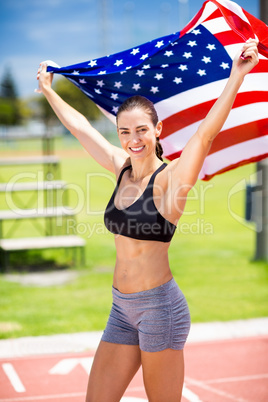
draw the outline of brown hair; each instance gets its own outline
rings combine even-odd
[[[155,108],[153,103],[148,99],[145,97],[138,95],[129,98],[124,101],[120,106],[117,113],[116,120],[117,125],[118,123],[118,117],[122,112],[126,111],[130,111],[136,108],[138,108],[142,109],[149,115],[154,126],[156,127],[156,126],[158,122],[158,116]],[[157,156],[160,160],[164,160],[162,158],[163,150],[158,137],[156,139],[156,147],[155,151]]]

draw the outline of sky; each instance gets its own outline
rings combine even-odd
[[[153,39],[178,31],[186,25],[198,11],[202,7],[203,1],[199,0],[92,0],[7,0],[0,0],[0,81],[2,78],[5,70],[10,69],[20,97],[27,97],[32,96],[37,85],[36,74],[40,62],[46,60],[52,60],[61,66],[69,65],[115,53],[138,45]],[[259,0],[239,0],[238,4],[253,15],[259,18]]]

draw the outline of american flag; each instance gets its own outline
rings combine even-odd
[[[250,162],[258,161],[268,156],[268,26],[248,13],[235,3],[228,0],[210,0],[205,2],[200,10],[185,28],[178,32],[151,41],[119,53],[69,66],[60,68],[48,66],[48,71],[61,74],[70,80],[101,108],[105,115],[115,122],[115,116],[121,103],[129,97],[138,94],[149,98],[154,104],[158,113],[159,119],[163,121],[163,131],[160,138],[166,159],[172,160],[179,157],[184,147],[221,93],[230,74],[233,58],[247,39],[258,36],[260,62],[245,78],[226,123],[213,143],[199,176],[200,179],[208,180],[215,175]]]

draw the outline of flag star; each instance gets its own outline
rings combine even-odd
[[[106,74],[106,70],[102,70],[104,71],[101,71],[97,74],[100,75],[105,75]]]
[[[112,111],[112,112],[117,113],[119,108],[118,106],[113,106]]]
[[[158,48],[159,48],[164,45],[164,44],[163,40],[159,41],[158,41],[156,45],[154,46]]]
[[[118,94],[117,93],[113,93],[112,92],[111,97],[113,100],[117,100],[118,98]]]
[[[174,55],[173,51],[167,51],[163,54],[168,57],[169,57],[173,55]]]
[[[145,54],[140,57],[141,60],[144,60],[149,57],[148,53]]]
[[[137,70],[136,75],[138,75],[140,77],[146,74],[145,73],[143,70]]]
[[[192,57],[192,56],[191,52],[184,52],[183,57],[185,57],[187,59]]]
[[[192,41],[190,40],[187,44],[187,45],[192,47],[197,46],[197,45],[196,41]]]
[[[156,87],[152,86],[150,90],[150,92],[153,92],[154,94],[158,92],[159,92],[159,91],[158,87]]]
[[[123,64],[123,59],[119,60],[115,60],[117,61],[113,64],[116,65],[117,67]]]
[[[101,89],[95,89],[97,88],[94,89],[97,94],[101,94],[103,93],[99,90]]]
[[[79,75],[79,71],[74,70],[72,73],[74,75]]]
[[[127,68],[126,66],[126,70],[128,70],[132,68],[132,66],[128,66]]]
[[[135,55],[140,52],[139,48],[134,48],[130,54]]]
[[[180,77],[175,77],[173,81],[174,82],[177,84],[182,83],[182,78]]]
[[[97,86],[103,87],[105,85],[103,81],[104,80],[97,80]]]
[[[187,65],[182,65],[182,64],[177,68],[180,69],[182,71],[188,70],[188,69]]]
[[[119,89],[123,86],[122,85],[121,81],[117,82],[115,82],[114,86]]]
[[[146,69],[150,69],[151,65],[150,67],[150,64],[146,64],[148,65],[145,65],[141,68]]]
[[[169,64],[163,64],[162,63],[161,68],[165,68],[169,67]]]
[[[158,80],[163,79],[163,75],[161,72],[160,74],[158,73],[153,77]]]
[[[86,80],[84,79],[79,79],[79,83],[84,84],[86,84]]]
[[[208,48],[211,52],[211,50],[215,50],[216,49],[215,44],[208,44],[206,48]]]
[[[120,73],[121,75],[127,73],[127,71],[121,71]]]
[[[199,73],[200,77],[204,75],[206,75],[206,71],[204,70],[199,69],[197,72],[198,75]]]
[[[202,61],[206,63],[204,64],[206,64],[211,62],[211,58],[209,57],[203,56],[203,57]]]
[[[136,91],[140,89],[141,88],[139,83],[137,84],[134,83],[132,89],[136,90]]]
[[[88,65],[90,65],[90,67],[93,67],[97,65],[97,60],[93,60],[89,62]]]
[[[220,66],[221,67],[225,70],[225,69],[229,69],[230,68],[228,63],[222,62]]]
[[[200,30],[199,29],[195,29],[191,32],[195,35],[201,34]]]
[[[171,44],[171,46],[174,46],[178,44],[178,42],[174,42],[169,44]]]

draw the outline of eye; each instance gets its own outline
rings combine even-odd
[[[121,131],[121,134],[124,135],[128,134],[128,131]]]
[[[141,128],[143,129],[139,129],[138,132],[141,133],[145,133],[147,131],[146,128]]]

